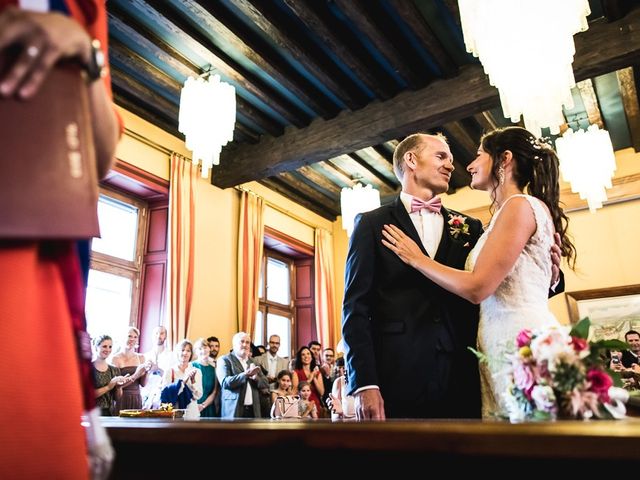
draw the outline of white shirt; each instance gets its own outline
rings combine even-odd
[[[252,387],[247,376],[247,385],[244,402],[244,406],[248,406],[253,405]],[[233,353],[240,362],[244,370],[246,371],[248,367],[248,358],[242,358],[238,356]]]
[[[418,212],[411,213],[411,202],[414,197],[407,193],[401,191],[400,199],[408,213],[419,235],[423,245],[430,257],[434,258],[441,240],[444,223],[442,214],[432,212],[427,209],[423,209]]]
[[[268,376],[271,377],[276,377],[278,373],[277,370],[278,355],[273,356],[268,352],[267,351],[268,369]]]

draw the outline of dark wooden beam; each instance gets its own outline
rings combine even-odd
[[[475,114],[474,113],[474,118],[482,128],[483,132],[489,132],[499,127],[495,120],[491,112],[489,111],[485,111]]]
[[[318,119],[305,129],[291,129],[280,138],[264,137],[257,146],[230,149],[222,154],[224,160],[216,171],[215,184],[224,188],[289,170],[294,170],[302,165],[320,161],[406,135],[415,131],[436,127],[450,121],[458,120],[495,107],[499,101],[497,90],[490,86],[481,66],[474,65],[463,68],[458,76],[451,79],[437,81],[418,91],[401,93],[391,100],[384,102],[374,102],[357,112],[346,112],[329,121]],[[575,36],[576,50],[574,71],[577,81],[602,74],[630,65],[640,57],[640,8],[616,23],[592,25],[587,31]],[[416,108],[426,104],[430,108]]]
[[[383,143],[378,145],[374,145],[372,148],[381,156],[388,162],[392,165],[393,163],[393,150],[388,149],[386,145],[386,143]]]
[[[259,183],[279,193],[315,213],[331,221],[335,221],[337,217],[336,213],[327,209],[324,205],[315,203],[315,202],[292,188],[282,180],[277,177],[260,179]]]
[[[308,183],[317,185],[321,189],[325,191],[330,196],[340,198],[341,191],[342,187],[331,181],[328,177],[321,174],[315,169],[310,166],[304,166],[295,171],[295,172],[306,178]]]
[[[115,104],[144,119],[159,128],[179,138],[183,138],[177,129],[177,124],[174,124],[173,119],[169,119],[163,114],[159,112],[153,112],[141,106],[140,99],[121,88],[115,83],[113,83],[113,98]]]
[[[453,61],[443,48],[440,41],[424,20],[424,18],[413,2],[404,0],[388,0],[401,18],[411,29],[413,33],[422,43],[428,53],[434,60],[444,77],[452,77],[457,73],[458,69]]]
[[[423,86],[427,83],[428,78],[419,75],[408,63],[404,61],[405,52],[400,51],[392,41],[384,35],[384,26],[376,23],[373,14],[375,5],[371,2],[364,2],[361,0],[334,0],[335,3],[356,27],[359,31],[365,35],[388,62],[396,73],[401,76],[411,89],[416,89]],[[383,20],[389,22],[388,17]]]
[[[230,48],[240,53],[275,80],[285,89],[289,91],[320,116],[327,118],[334,117],[338,112],[337,107],[321,91],[283,60],[282,56],[278,55],[273,48],[249,27],[238,20],[225,9],[221,2],[209,2],[189,0],[182,0],[182,6],[196,16],[209,37],[215,38],[217,42],[225,42],[225,48]],[[178,14],[175,7],[170,7],[171,3],[164,0],[146,0],[153,2],[154,6],[173,13],[172,19]]]
[[[158,88],[170,93],[174,98],[179,98],[182,85],[177,81],[160,70],[136,53],[129,49],[126,45],[111,37],[109,48],[109,54],[111,59],[111,63],[119,63],[125,66],[132,71],[144,72],[143,75],[159,87]],[[236,103],[238,112],[249,118],[257,125],[270,135],[277,136],[283,134],[284,128],[261,111],[255,108],[248,102],[241,97],[236,95]],[[202,72],[193,70],[188,66],[179,62],[173,62],[173,67],[177,69],[186,76],[197,76]]]
[[[351,48],[354,47],[345,43],[339,36],[337,32],[328,26],[321,16],[316,11],[313,7],[317,7],[321,2],[314,3],[309,1],[309,3],[298,0],[284,0],[284,2],[289,8],[308,28],[312,30],[329,49],[344,62],[347,66],[378,98],[385,99],[391,98],[395,92],[391,85],[385,83],[376,78],[372,72],[372,65],[364,60],[361,55]]]
[[[634,76],[634,67],[629,67],[624,69],[617,71],[617,77],[625,113],[628,125],[633,147],[636,152],[640,151],[640,110],[638,97],[638,93]]]
[[[375,188],[380,191],[381,195],[387,194],[395,190],[395,185],[386,179],[360,159],[351,154],[349,155],[341,155],[330,159],[330,163],[337,167],[349,175],[354,182],[360,182],[364,184],[370,184]]]
[[[324,162],[317,162],[308,168],[312,168],[328,178],[337,185],[342,188],[347,187],[352,187],[356,183],[347,172],[344,171],[340,168],[329,161]]]
[[[280,9],[271,2],[266,2],[262,0],[230,0],[232,4],[257,27],[262,30],[279,49],[290,53],[310,73],[339,99],[352,110],[357,110],[366,104],[367,98],[346,74],[341,71],[325,52],[312,42],[306,39],[307,34],[296,22],[292,22]],[[217,2],[210,5],[219,5]]]
[[[272,108],[295,126],[300,127],[306,126],[309,120],[307,115],[276,91],[251,72],[245,71],[240,65],[227,55],[217,49],[213,42],[188,22],[177,16],[166,16],[162,13],[172,14],[164,11],[169,2],[159,1],[156,6],[160,12],[142,0],[129,0],[135,7],[142,11],[152,22],[172,32],[180,42],[207,62],[209,66],[235,84],[240,85]],[[153,3],[156,0],[148,0]],[[204,68],[205,64],[199,67]]]
[[[352,154],[363,160],[392,186],[396,187],[399,183],[393,169],[392,164],[388,162],[386,158],[380,154],[372,147],[368,147],[363,149],[358,150]]]

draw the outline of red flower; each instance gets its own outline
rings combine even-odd
[[[587,381],[591,384],[590,391],[596,393],[601,401],[606,403],[609,402],[609,397],[608,390],[613,384],[611,377],[603,371],[598,369],[592,368],[587,373]]]

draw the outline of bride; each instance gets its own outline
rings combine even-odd
[[[506,407],[503,397],[509,384],[509,377],[502,371],[504,367],[498,360],[503,357],[509,342],[513,343],[518,332],[524,328],[534,329],[559,323],[548,309],[548,290],[552,274],[551,248],[554,243],[554,232],[559,233],[561,254],[568,259],[571,268],[575,263],[575,248],[566,234],[568,219],[559,205],[559,168],[557,155],[550,146],[537,140],[529,131],[519,127],[510,127],[495,130],[483,136],[475,159],[467,168],[472,177],[471,188],[489,191],[495,212],[488,227],[477,243],[467,259],[465,271],[457,270],[440,264],[423,254],[415,242],[394,225],[385,225],[382,243],[402,260],[442,287],[474,303],[480,303],[480,320],[478,334],[478,348],[490,361],[481,363],[482,406],[483,417],[506,414]]]

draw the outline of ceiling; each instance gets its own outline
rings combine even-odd
[[[478,61],[464,51],[457,0],[108,0],[112,76],[115,102],[175,136],[184,137],[177,131],[180,90],[185,79],[212,70],[237,89],[237,119],[233,142],[222,149],[221,164],[213,169],[212,183],[224,189],[255,180],[332,221],[340,213],[340,190],[359,181],[379,189],[383,202],[397,194],[400,186],[392,171],[392,151],[399,140],[416,131],[442,132],[448,137],[456,163],[449,193],[469,184],[465,166],[474,158],[481,132],[511,123],[502,116],[497,90],[490,86]],[[640,151],[640,117],[637,92],[640,87],[640,4],[631,0],[591,0],[590,29],[576,36],[574,108],[565,111],[566,129],[598,122],[610,131],[615,150],[631,146]],[[540,75],[544,75],[544,58],[531,59],[540,63]],[[505,30],[505,42],[513,33]]]

